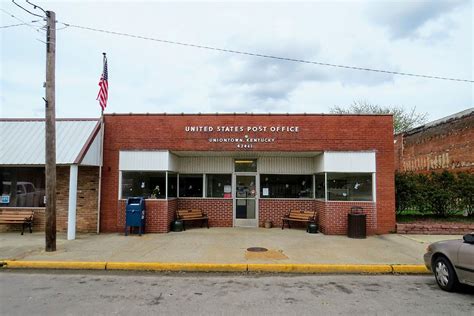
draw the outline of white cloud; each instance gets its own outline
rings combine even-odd
[[[440,0],[436,1],[428,0],[419,0],[415,1],[383,1],[375,2],[368,7],[368,14],[371,20],[380,25],[388,29],[393,39],[409,38],[418,36],[418,31],[426,24],[446,14],[460,6],[464,6],[466,10],[470,10],[470,0]]]
[[[383,105],[397,104],[429,111],[433,119],[472,106],[473,84],[410,78],[254,57],[173,45],[88,31],[70,27],[58,32],[57,63],[57,117],[97,117],[100,112],[96,99],[103,51],[108,53],[110,95],[108,112],[327,112],[331,106],[349,104],[360,99]],[[430,9],[425,12],[426,6],[418,5],[392,5],[384,20],[368,20],[367,11],[376,10],[374,2],[256,3],[193,3],[147,2],[136,4],[124,2],[39,2],[43,7],[56,11],[58,21],[157,38],[320,62],[472,79],[472,12],[466,11],[467,5],[437,5],[437,1],[430,3]],[[2,43],[0,97],[2,117],[30,117],[43,115],[44,45],[36,40],[41,35],[28,28],[13,28],[0,31]],[[10,3],[3,2],[1,7],[25,19],[29,17]],[[16,22],[10,17],[3,15],[2,24]]]

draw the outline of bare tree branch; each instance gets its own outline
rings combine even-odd
[[[364,100],[358,100],[360,101],[355,101],[347,107],[335,106],[330,109],[330,113],[339,114],[392,114],[394,119],[394,132],[395,134],[406,131],[415,127],[423,124],[427,121],[428,113],[416,113],[416,107],[409,109],[407,109],[401,106],[383,106],[370,103]]]

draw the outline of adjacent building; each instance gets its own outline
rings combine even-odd
[[[426,124],[408,131],[395,135],[395,163],[396,171],[403,172],[414,172],[425,173],[445,170],[457,172],[467,172],[474,173],[474,107]]]
[[[62,231],[68,231],[68,238],[73,239],[76,231],[85,232],[98,232],[98,210],[99,190],[100,148],[101,140],[100,125],[98,119],[58,119],[56,123],[57,203],[57,230]],[[14,209],[34,209],[34,230],[44,230],[45,182],[45,120],[31,119],[1,119],[0,124],[0,133],[1,137],[0,150],[0,211],[5,208]],[[0,225],[0,230],[15,228]]]

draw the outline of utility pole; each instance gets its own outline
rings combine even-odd
[[[48,252],[56,251],[56,164],[55,109],[55,61],[56,39],[56,19],[55,12],[51,11],[46,11],[47,26],[46,43],[46,73],[45,92],[46,96],[45,101],[45,117],[46,155],[45,159],[46,189],[45,228],[45,240],[46,244],[45,249]]]

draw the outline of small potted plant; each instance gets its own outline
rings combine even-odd
[[[272,221],[270,220],[266,220],[264,224],[264,227],[268,229],[271,228],[272,228]]]
[[[151,196],[152,199],[157,199],[160,194],[160,189],[158,185],[153,189]]]

